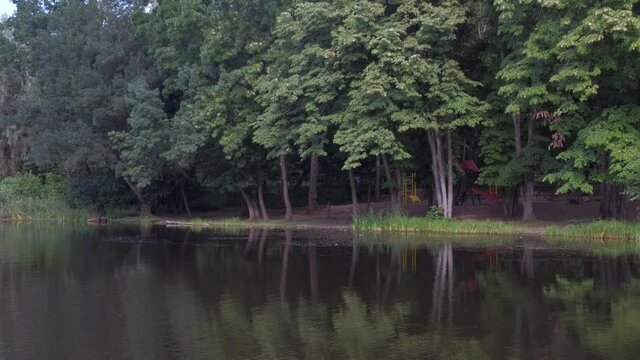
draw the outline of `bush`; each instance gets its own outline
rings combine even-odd
[[[90,216],[89,212],[74,209],[69,205],[68,196],[68,187],[64,177],[56,174],[47,173],[40,177],[32,174],[24,174],[4,178],[0,183],[0,218],[18,220],[25,219],[32,219],[66,221],[71,220],[83,220]]]
[[[442,208],[435,206],[431,206],[425,216],[426,219],[436,220],[437,219],[444,219],[444,211]]]

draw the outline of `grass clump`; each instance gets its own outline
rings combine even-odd
[[[636,223],[607,220],[602,220],[584,224],[573,224],[562,226],[551,226],[546,229],[545,236],[554,238],[580,238],[593,240],[608,241],[614,240],[617,241],[640,241],[640,223]]]
[[[432,215],[424,217],[411,217],[401,214],[392,214],[394,213],[380,214],[369,213],[355,219],[353,224],[354,230],[359,231],[398,232],[429,233],[477,234],[515,234],[517,229],[513,226],[502,222],[492,221],[460,220],[455,220],[438,218]]]
[[[92,216],[88,210],[72,208],[68,200],[67,187],[62,177],[57,175],[48,173],[39,177],[32,174],[27,174],[5,177],[0,182],[0,218],[8,220],[37,220],[62,222],[75,221],[83,221]]]

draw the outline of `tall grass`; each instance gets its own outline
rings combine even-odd
[[[61,177],[54,174],[44,174],[41,178],[30,173],[3,178],[0,182],[0,219],[9,220],[33,220],[63,222],[85,221],[92,216],[90,212],[84,209],[74,209],[70,204],[66,185]]]
[[[74,222],[85,221],[92,216],[89,211],[82,209],[73,209],[65,202],[55,198],[22,198],[4,199],[0,204],[0,219],[20,221],[27,220],[55,221],[56,222]]]
[[[545,236],[552,238],[578,238],[605,241],[633,241],[640,242],[640,223],[635,223],[616,221],[606,221],[602,220],[584,224],[574,224],[563,226],[551,226],[546,229]]]
[[[458,220],[438,219],[419,217],[410,217],[400,214],[379,214],[369,213],[355,219],[353,225],[354,230],[359,231],[400,232],[427,233],[480,234],[514,234],[518,231],[514,226],[502,222],[494,221]]]

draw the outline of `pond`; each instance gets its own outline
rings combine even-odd
[[[0,359],[560,359],[637,359],[640,348],[640,278],[636,248],[621,248],[551,245],[539,240],[378,237],[339,232],[266,230],[192,231],[161,227],[12,225],[0,225]]]

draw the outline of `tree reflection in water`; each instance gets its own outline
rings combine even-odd
[[[640,346],[635,335],[640,332],[640,280],[635,253],[600,255],[574,250],[503,244],[461,248],[449,242],[358,241],[347,246],[333,246],[333,235],[258,229],[237,233],[198,233],[152,228],[142,238],[138,230],[54,227],[0,227],[0,353],[10,358],[125,358],[148,359],[199,358],[232,359],[504,359],[598,358],[635,359]]]

